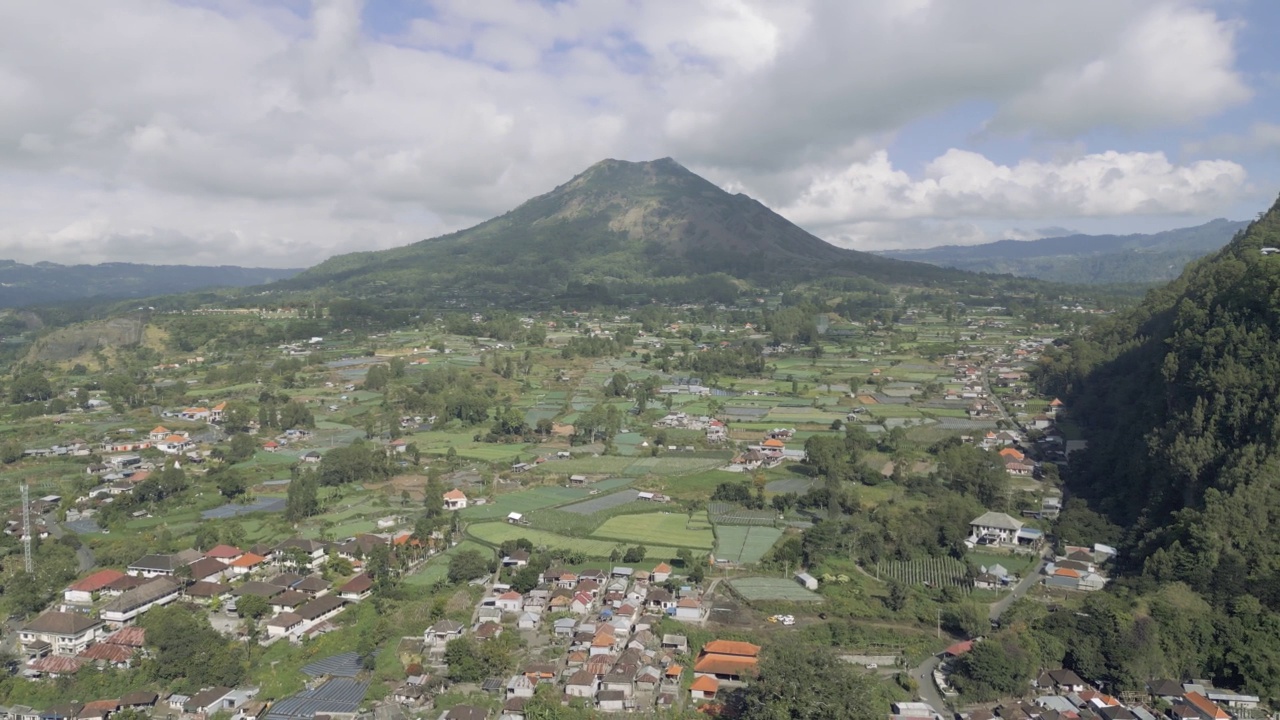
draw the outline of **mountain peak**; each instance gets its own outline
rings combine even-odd
[[[347,291],[384,294],[397,285],[428,286],[448,295],[461,289],[490,296],[562,293],[567,286],[604,285],[652,297],[652,287],[716,275],[769,282],[837,275],[873,277],[887,282],[936,280],[956,273],[915,263],[896,261],[835,247],[801,229],[747,196],[730,194],[668,157],[647,161],[601,160],[548,193],[528,200],[507,213],[469,229],[392,250],[335,257],[308,271],[293,284],[305,288],[339,281]]]

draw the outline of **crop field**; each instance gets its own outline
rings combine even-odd
[[[583,515],[587,515],[611,509],[628,503],[637,499],[639,492],[635,490],[625,490],[620,492],[599,496],[580,502],[564,506],[560,509],[564,511]]]
[[[564,475],[579,474],[626,474],[626,468],[636,461],[632,458],[615,456],[601,456],[597,457],[583,457],[544,463],[535,468],[531,472],[542,474],[560,474]]]
[[[503,522],[487,522],[470,525],[466,531],[479,540],[497,545],[505,541],[523,538],[528,539],[534,546],[570,550],[578,550],[595,557],[608,557],[618,543],[609,541],[567,537],[551,532],[513,525]]]
[[[739,565],[752,564],[760,561],[768,552],[782,535],[782,531],[772,527],[722,525],[716,528],[716,557]]]
[[[794,477],[789,477],[768,482],[765,487],[766,491],[772,493],[788,493],[803,494],[816,487],[820,486],[822,482],[820,478]]]
[[[688,516],[683,513],[660,513],[616,516],[607,520],[593,533],[592,537],[653,545],[684,547],[697,550],[711,550],[716,540],[704,516],[700,522],[690,525]]]
[[[876,569],[878,577],[887,580],[895,580],[910,585],[926,585],[932,587],[954,586],[968,589],[972,587],[967,577],[967,569],[964,563],[951,557],[942,557],[908,561],[881,562]]]
[[[763,577],[750,577],[746,578],[737,578],[727,581],[730,587],[749,602],[770,601],[811,602],[820,602],[824,599],[819,595],[806,589],[793,580],[785,578]]]
[[[749,510],[729,503],[713,502],[708,505],[708,511],[711,521],[718,525],[744,525],[773,526],[777,514],[771,510]]]
[[[492,519],[505,519],[510,512],[528,513],[539,509],[553,506],[587,497],[587,491],[583,489],[556,487],[542,487],[499,495],[495,501],[481,505],[473,505],[459,511],[464,519],[477,521]]]

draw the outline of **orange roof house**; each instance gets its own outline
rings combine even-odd
[[[1011,458],[1017,460],[1022,460],[1025,458],[1025,454],[1013,448],[1006,447],[999,451],[999,455],[1006,458]]]
[[[785,444],[781,441],[775,438],[771,438],[762,442],[762,447],[768,448],[772,448],[781,449],[785,448]]]
[[[1054,575],[1058,577],[1065,577],[1079,579],[1080,577],[1080,573],[1074,569],[1068,568],[1055,568]]]
[[[695,679],[691,685],[690,690],[694,699],[709,699],[714,697],[718,691],[719,681],[714,677],[704,675]]]
[[[1055,398],[1050,402],[1050,406],[1055,408],[1064,406],[1064,403],[1060,399]]]
[[[232,562],[231,567],[236,568],[251,569],[265,562],[266,558],[260,555],[252,553],[246,553]]]
[[[1229,720],[1230,716],[1217,705],[1201,694],[1197,692],[1187,692],[1184,696],[1184,700],[1193,707],[1204,717],[1210,718],[1213,720]]]
[[[745,642],[725,640],[714,640],[705,644],[702,649],[702,653],[714,653],[747,657],[757,657],[759,654],[760,646]]]

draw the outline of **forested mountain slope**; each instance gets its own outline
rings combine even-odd
[[[525,298],[568,294],[596,300],[608,292],[675,299],[723,299],[736,295],[735,278],[760,282],[793,281],[836,275],[869,278],[879,282],[960,283],[980,281],[978,277],[952,270],[838,248],[808,233],[750,197],[728,193],[668,158],[648,162],[602,161],[548,193],[529,200],[512,211],[468,229],[399,248],[337,256],[276,287],[294,289],[330,288],[364,298],[412,294]]]
[[[1149,234],[1111,235],[1088,235],[1080,234],[1027,241],[1005,240],[973,246],[941,246],[932,248],[885,251],[879,253],[887,257],[923,262],[977,272],[1004,273],[1056,282],[1090,284],[1166,282],[1177,277],[1188,263],[1220,249],[1238,232],[1246,226],[1246,222],[1217,219],[1202,225]]]
[[[1173,583],[1184,584],[1208,601],[1210,617],[1197,619],[1204,639],[1181,651],[1192,653],[1193,667],[1228,682],[1273,694],[1280,690],[1280,534],[1275,531],[1280,511],[1280,255],[1264,255],[1260,249],[1280,245],[1280,204],[1276,205],[1219,252],[1192,265],[1176,282],[1151,293],[1140,306],[1086,340],[1075,340],[1043,359],[1040,380],[1044,390],[1067,397],[1072,419],[1080,425],[1090,446],[1072,457],[1067,489],[1124,528],[1123,569],[1142,593]],[[1162,632],[1188,640],[1191,628],[1163,627]]]

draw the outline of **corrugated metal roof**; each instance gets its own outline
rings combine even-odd
[[[302,672],[313,677],[328,676],[347,678],[353,678],[361,671],[361,662],[358,654],[354,652],[348,652],[324,658],[303,667]]]

